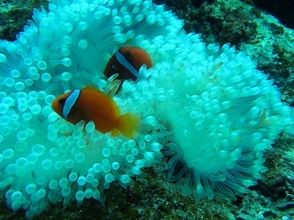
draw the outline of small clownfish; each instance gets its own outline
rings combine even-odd
[[[125,46],[127,47],[122,47],[112,56],[107,64],[105,69],[104,72],[105,76],[108,77],[108,78],[116,73],[118,73],[118,77],[116,78],[123,80],[130,79],[135,81],[138,78],[139,72],[140,67],[145,64],[147,68],[151,68],[153,65],[150,56],[142,49],[138,47]]]
[[[103,133],[111,132],[113,136],[121,134],[128,138],[133,138],[139,126],[139,118],[135,115],[131,113],[128,113],[121,115],[118,107],[111,97],[103,93],[95,88],[90,87],[86,87],[82,89],[77,89],[66,93],[56,98],[52,103],[52,107],[55,112],[68,121],[75,124],[82,120],[86,122],[93,121],[97,130]]]

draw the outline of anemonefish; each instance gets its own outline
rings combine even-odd
[[[135,115],[131,113],[127,113],[122,115],[121,116],[119,108],[111,97],[103,93],[97,89],[92,87],[86,87],[82,89],[77,89],[66,93],[58,97],[52,102],[52,106],[53,110],[66,120],[74,124],[75,124],[82,120],[86,122],[93,121],[95,125],[96,130],[105,133],[111,132],[113,136],[121,134],[129,138],[133,138],[139,126],[139,118]]]
[[[150,56],[142,49],[138,47],[124,46],[126,47],[121,47],[117,52],[113,54],[106,66],[104,73],[106,77],[109,77],[117,73],[118,73],[118,79],[124,80],[129,79],[133,80],[137,80],[139,74],[139,70],[141,66],[145,64],[147,68],[151,68],[153,65]]]

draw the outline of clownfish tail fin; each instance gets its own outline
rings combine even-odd
[[[122,134],[128,138],[133,138],[135,134],[139,127],[139,118],[135,115],[131,113],[127,113],[119,117],[118,125],[118,129],[121,133]]]

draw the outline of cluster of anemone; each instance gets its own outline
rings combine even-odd
[[[281,131],[292,126],[293,110],[280,101],[280,94],[264,74],[256,69],[254,62],[241,53],[226,45],[221,48],[213,44],[206,46],[198,35],[185,33],[182,22],[162,6],[153,4],[151,0],[101,0],[97,1],[85,0],[63,0],[50,2],[48,11],[35,9],[32,21],[26,26],[15,42],[0,41],[0,52],[0,195],[13,210],[25,209],[28,219],[40,213],[51,203],[63,202],[65,206],[76,200],[79,204],[85,199],[92,198],[102,200],[103,190],[109,187],[112,182],[117,181],[123,186],[130,184],[133,176],[141,174],[141,169],[157,162],[166,162],[167,179],[177,183],[183,193],[192,193],[198,198],[230,197],[246,191],[248,186],[253,185],[265,169],[263,165],[264,154]],[[93,122],[74,125],[59,117],[51,108],[51,104],[55,97],[66,91],[92,85],[105,89],[108,83],[103,71],[111,55],[124,45],[142,47],[150,56],[154,64],[149,70],[143,65],[139,72],[139,77],[136,82],[125,81],[120,92],[113,98],[123,112],[133,112],[141,118],[141,126],[134,139],[128,139],[122,136],[115,137],[96,131]]]

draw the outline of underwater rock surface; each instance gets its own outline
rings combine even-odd
[[[294,27],[294,15],[292,12],[293,2],[290,0],[281,0],[277,1],[273,0],[269,1],[261,0],[252,0],[252,4],[257,7],[268,12],[270,14],[271,14],[280,20],[281,23],[288,27],[293,29]]]
[[[8,1],[4,0],[0,0],[0,39],[4,39],[12,41],[16,39],[16,34],[24,29],[23,28],[23,27],[28,21],[31,17],[33,13],[33,9],[42,6],[46,7],[49,1],[45,0],[12,0]]]
[[[294,71],[294,58],[293,54],[294,48],[294,31],[284,26],[274,17],[261,11],[253,5],[242,1],[236,0],[225,1],[221,0],[209,1],[198,1],[197,7],[193,6],[194,1],[186,0],[188,1],[156,1],[162,3],[166,3],[169,7],[175,11],[177,15],[185,21],[185,29],[189,32],[201,33],[204,39],[208,43],[217,42],[221,44],[229,43],[255,59],[258,63],[259,69],[263,70],[273,78],[282,92],[283,99],[293,106],[293,102],[294,92],[293,93],[294,81],[293,77]],[[291,14],[291,6],[287,9]]]
[[[206,202],[199,202],[199,204],[180,195],[175,192],[173,194],[173,187],[162,190],[157,188],[160,184],[164,185],[165,183],[162,177],[152,174],[152,171],[147,172],[148,177],[146,182],[138,180],[131,188],[125,190],[118,186],[110,187],[110,193],[105,192],[106,200],[113,197],[111,195],[121,195],[122,199],[121,203],[123,203],[124,199],[134,201],[129,205],[137,206],[130,210],[131,211],[137,210],[137,212],[131,212],[130,216],[134,215],[134,219],[139,218],[162,218],[166,217],[166,219],[173,218],[179,218],[192,219],[197,219],[201,216],[207,219],[224,219],[233,218],[233,214],[237,216],[241,209],[237,210],[236,206],[222,203]],[[248,210],[253,207],[246,207],[246,200],[252,202],[252,196],[255,199],[261,197],[252,195],[248,196],[246,195],[244,199],[237,206],[241,206],[245,207],[239,217],[239,219],[245,219],[259,217],[268,217],[279,218],[282,216],[287,215],[287,208],[292,206],[286,201],[281,201],[277,207],[279,207],[277,213],[271,213],[262,205],[267,198],[261,199],[254,203],[257,208],[250,212]],[[292,145],[293,140],[284,136],[286,142],[290,142],[290,146],[278,142],[275,147],[278,151],[270,152],[269,159],[273,155],[277,155],[277,157],[272,159],[272,164],[269,164],[269,169],[268,174],[272,171],[271,167],[275,167],[276,164],[280,164],[281,168],[276,170],[272,175],[275,177],[280,176],[281,174],[281,170],[286,169],[285,173],[282,174],[284,177],[292,167],[284,167],[284,163],[279,163],[279,155],[286,155],[288,159],[286,164],[291,164],[292,159],[290,150]],[[93,201],[89,201],[84,204],[80,210],[74,205],[70,208],[69,213],[73,210],[78,210],[73,212],[71,217],[67,219],[78,219],[77,216],[91,215],[89,213],[93,212],[94,217],[96,213],[95,210],[90,207],[97,202]],[[114,210],[110,212],[106,212],[100,211],[106,216],[112,219],[122,217],[124,210],[112,209],[117,206],[115,199],[114,203],[106,203],[107,210]],[[155,202],[157,206],[148,211],[148,208],[144,208],[146,203],[140,201],[150,201],[150,197],[148,195],[144,198],[142,198],[142,193],[147,191],[150,192],[150,196],[154,194],[157,190],[161,193],[155,194],[154,198],[158,198],[152,203],[148,203],[151,207]],[[286,189],[291,190],[292,184],[288,176],[285,182],[282,181],[282,187],[286,187]],[[183,210],[188,209],[185,207],[191,207],[192,212],[184,211],[180,209],[176,211],[175,207],[179,207],[179,201],[183,201],[182,204]],[[258,189],[259,185],[256,186],[256,191],[260,190],[261,194],[267,190],[269,186],[266,183],[265,186]],[[173,199],[177,200],[170,206],[167,205],[168,201],[176,195]],[[291,95],[286,94],[284,99],[291,103]],[[7,215],[14,219],[17,216],[10,216],[13,214],[9,213]],[[139,199],[131,196],[134,192]],[[156,182],[158,178],[158,183],[152,185],[152,181]],[[98,207],[94,207],[103,210],[104,208],[100,206]],[[159,199],[160,197],[163,203],[159,203]],[[56,216],[60,216],[60,212],[57,212]],[[244,215],[244,209],[248,209],[247,210]],[[59,209],[54,207],[53,210],[57,210]],[[216,210],[215,213],[209,210]],[[289,91],[291,88],[286,86]],[[174,212],[170,213],[171,208]],[[172,194],[167,196],[164,194]],[[55,219],[53,215],[51,219]],[[291,76],[291,69],[290,72],[289,76]],[[157,207],[159,207],[164,207],[161,209]],[[286,145],[285,149],[282,148]],[[291,68],[291,64],[288,67]]]

